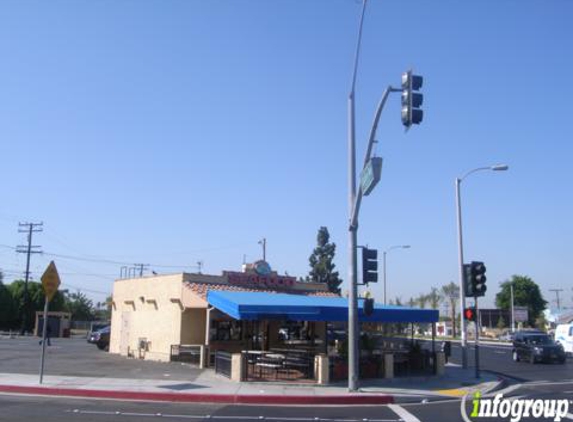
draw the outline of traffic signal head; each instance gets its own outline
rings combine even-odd
[[[363,308],[364,314],[365,316],[369,316],[373,314],[374,308],[374,299],[370,298],[366,298],[365,300],[364,298]]]
[[[423,103],[423,94],[419,92],[423,84],[423,77],[418,75],[414,75],[411,70],[402,74],[402,109],[401,114],[402,122],[407,130],[413,124],[420,124],[423,119],[423,110],[420,109]]]
[[[470,264],[471,280],[472,288],[473,292],[473,296],[478,297],[484,296],[487,289],[486,282],[487,279],[485,275],[486,268],[483,262],[478,262],[474,261]]]
[[[464,314],[463,316],[465,320],[470,321],[476,321],[476,315],[475,308],[471,307],[469,308],[465,308],[464,310]]]
[[[377,250],[375,249],[362,248],[362,263],[363,283],[365,284],[378,281],[378,269]]]

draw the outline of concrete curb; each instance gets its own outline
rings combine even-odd
[[[249,404],[274,405],[374,405],[391,404],[395,402],[393,395],[374,395],[322,395],[318,396],[282,395],[247,395],[225,394],[179,393],[146,392],[128,391],[77,389],[50,387],[43,387],[0,385],[0,393],[51,396],[123,400],[200,403]]]

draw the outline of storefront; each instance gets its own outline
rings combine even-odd
[[[110,344],[110,352],[145,359],[170,361],[175,350],[181,350],[181,346],[208,345],[210,353],[220,350],[234,352],[249,349],[268,350],[272,347],[296,345],[311,348],[324,347],[326,336],[326,321],[304,321],[289,319],[239,319],[209,302],[208,295],[214,292],[254,292],[272,295],[286,295],[298,300],[302,298],[338,297],[328,291],[326,285],[314,283],[300,283],[293,277],[279,275],[260,263],[247,267],[244,272],[225,271],[221,276],[184,273],[117,280],[114,284]]]
[[[220,368],[231,378],[232,360],[239,355],[241,371],[237,379],[290,380],[316,382],[319,365],[329,365],[332,380],[344,376],[345,356],[344,347],[333,347],[329,323],[344,324],[348,318],[348,300],[328,291],[325,284],[298,282],[294,277],[282,276],[272,272],[266,263],[262,272],[256,264],[242,272],[226,271],[220,276],[187,273],[117,280],[114,284],[110,346],[110,352],[137,358],[164,361],[183,361]],[[364,356],[368,357],[368,371],[376,377],[391,366],[408,373],[412,370],[429,368],[435,371],[435,351],[433,341],[430,350],[419,350],[414,341],[403,337],[396,339],[377,338],[378,342]],[[358,317],[364,327],[392,323],[409,324],[413,328],[414,324],[433,325],[438,321],[438,311],[376,305],[367,316],[363,308],[363,301],[359,300]],[[327,363],[318,365],[318,358]]]

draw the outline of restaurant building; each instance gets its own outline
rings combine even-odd
[[[281,321],[276,319],[238,320],[211,304],[208,299],[208,292],[255,292],[269,295],[284,294],[297,298],[307,297],[339,297],[329,291],[324,283],[300,283],[294,277],[279,275],[271,270],[266,262],[260,261],[252,265],[246,265],[243,272],[224,271],[222,275],[213,275],[184,273],[150,276],[115,280],[113,292],[110,345],[110,352],[144,359],[170,361],[174,351],[180,345],[207,345],[211,354],[220,349],[231,352],[249,349],[265,350],[291,342],[325,344],[326,321]]]
[[[182,273],[115,280],[113,292],[110,343],[110,352],[135,358],[162,361],[186,361],[205,366],[214,366],[216,371],[238,380],[269,378],[277,380],[312,379],[336,379],[336,373],[344,374],[346,362],[344,347],[337,347],[338,356],[333,356],[332,340],[328,325],[334,323],[339,327],[348,320],[348,300],[328,291],[327,284],[296,281],[294,277],[274,273],[265,261],[243,266],[243,271],[225,271],[220,275]],[[433,325],[438,319],[438,311],[376,305],[366,311],[363,300],[358,300],[358,317],[363,326],[375,326],[386,323],[412,324],[417,323]],[[375,367],[374,376],[384,370],[386,374],[394,372],[387,369],[399,364],[400,359],[409,365],[404,338],[394,342],[385,340],[369,352]],[[432,357],[426,356],[420,358],[424,366],[435,365],[435,355],[432,341]],[[338,370],[332,365],[336,361],[342,366]],[[238,374],[230,373],[237,368]],[[387,362],[382,366],[381,359]]]

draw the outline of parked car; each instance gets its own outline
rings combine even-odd
[[[515,333],[513,344],[512,356],[514,361],[526,361],[534,364],[537,362],[557,362],[563,364],[566,360],[565,352],[562,346],[554,341],[546,334],[528,331]]]
[[[110,324],[108,323],[92,323],[91,329],[87,336],[87,342],[90,343],[95,344],[97,341],[96,336],[95,334],[100,330],[110,326]]]
[[[101,350],[109,350],[110,334],[110,326],[107,326],[93,333],[88,340],[88,342],[93,343]]]
[[[568,354],[573,354],[573,322],[568,324],[560,324],[556,326],[554,337],[556,342],[562,345],[567,355]]]

